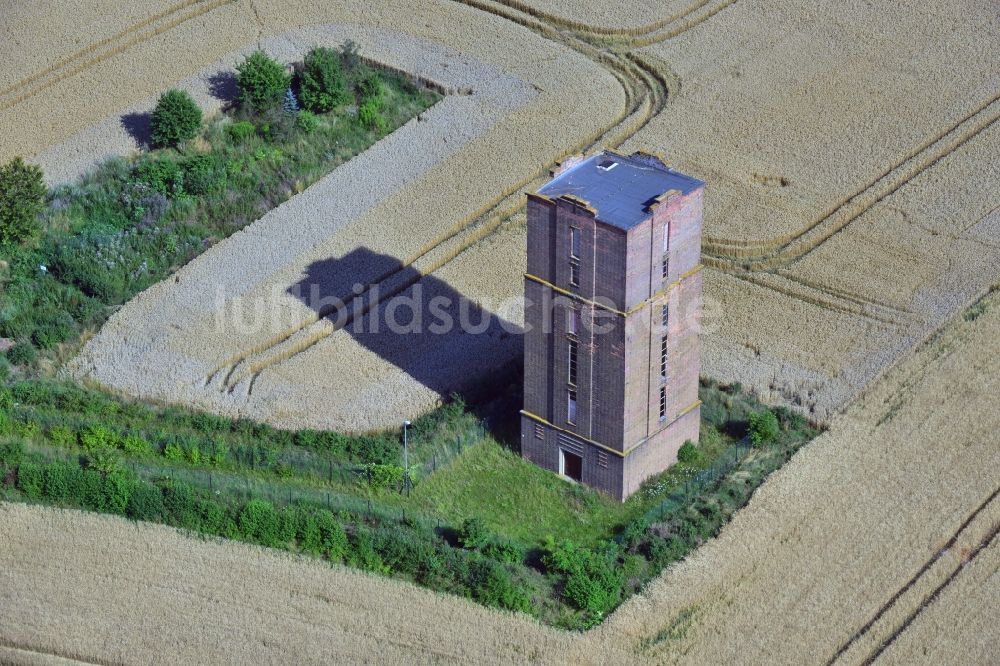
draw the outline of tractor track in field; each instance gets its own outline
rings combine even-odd
[[[704,251],[722,270],[763,271],[785,267],[809,254],[881,202],[940,162],[1000,120],[1000,91],[980,104],[970,112],[927,140],[854,193],[839,202],[819,218],[804,228],[782,238],[752,243],[709,237],[704,237]]]
[[[191,20],[205,15],[224,6],[237,2],[237,0],[186,0],[75,52],[57,61],[48,67],[28,76],[0,91],[0,112],[14,107],[66,79],[84,72],[97,64],[161,35]]]
[[[857,643],[874,629],[881,619],[898,606],[910,590],[915,589],[943,557],[951,551],[976,520],[995,502],[1000,501],[1000,487],[998,487],[966,517],[946,542],[919,568],[915,574],[886,601],[870,619],[843,643],[826,663],[826,666],[832,666],[840,661]],[[958,563],[939,584],[923,597],[901,622],[891,629],[861,663],[867,666],[873,663],[906,629],[920,614],[937,599],[940,595],[981,552],[991,545],[1000,533],[1000,524],[995,524],[976,542],[976,546],[964,557]]]
[[[597,147],[617,147],[643,127],[664,108],[670,93],[669,77],[645,59],[603,50],[574,34],[568,34],[506,5],[488,0],[455,0],[475,9],[489,12],[528,28],[547,38],[557,40],[608,70],[620,82],[626,97],[626,108],[614,124],[564,153],[568,155],[589,151]],[[364,294],[377,287],[381,299],[390,298],[406,290],[425,276],[431,274],[492,233],[524,209],[524,192],[537,189],[544,181],[549,169],[544,168],[511,188],[477,214],[466,220],[451,232],[430,242],[398,267],[364,286]],[[379,304],[365,299],[335,323],[325,319],[334,308],[322,309],[263,344],[234,355],[212,370],[204,379],[204,386],[214,386],[218,391],[249,398],[260,374],[309,349],[322,340],[367,314]],[[352,298],[343,298],[345,303],[355,303]]]

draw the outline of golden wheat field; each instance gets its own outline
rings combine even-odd
[[[0,506],[0,563],[0,662],[203,663],[207,661],[441,663],[1000,663],[996,633],[1000,454],[997,390],[1000,305],[992,294],[977,318],[962,318],[963,309],[1000,281],[1000,16],[993,2],[809,3],[798,0],[671,0],[665,3],[558,0],[422,0],[312,3],[301,0],[142,0],[124,5],[97,0],[81,7],[49,0],[28,5],[0,0],[0,161],[21,154],[44,167],[51,182],[71,179],[102,159],[138,148],[121,124],[123,114],[148,111],[166,87],[184,87],[209,114],[220,107],[209,81],[257,46],[288,63],[312,46],[356,42],[366,59],[417,76],[446,93],[434,107],[122,307],[71,363],[70,372],[120,393],[263,420],[280,426],[366,430],[418,415],[454,390],[482,384],[520,357],[524,192],[538,188],[550,166],[569,155],[609,147],[658,151],[675,167],[706,180],[703,375],[748,386],[767,402],[789,405],[830,426],[760,489],[724,532],[585,635],[567,634],[411,586],[237,544],[199,541],[165,528],[34,507]],[[404,297],[462,296],[502,322],[483,335],[409,338],[359,334],[328,319],[328,299],[352,300],[355,283]],[[351,304],[352,321],[367,321],[383,307]],[[316,284],[319,300],[301,295]]]

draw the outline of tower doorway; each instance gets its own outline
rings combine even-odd
[[[582,457],[576,454],[560,449],[560,473],[564,476],[577,482],[582,482],[582,470],[583,462]]]

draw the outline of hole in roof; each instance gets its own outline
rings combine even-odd
[[[598,163],[598,168],[603,170],[608,171],[618,165],[618,162],[614,161],[613,159],[605,158]]]

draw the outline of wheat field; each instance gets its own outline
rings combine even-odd
[[[337,329],[290,291],[328,263],[407,296],[420,284],[434,293],[461,294],[490,310],[519,296],[524,255],[523,193],[537,186],[549,166],[568,154],[604,146],[660,151],[672,165],[706,180],[704,374],[742,383],[769,402],[791,405],[831,427],[764,485],[721,535],[585,636],[571,636],[416,588],[239,545],[197,541],[166,529],[34,507],[2,507],[4,577],[0,661],[18,663],[78,661],[192,663],[208,660],[303,661],[625,663],[996,662],[997,484],[997,296],[976,319],[962,319],[963,308],[1000,280],[1000,106],[995,58],[1000,18],[989,0],[893,5],[717,0],[606,3],[563,0],[455,0],[308,3],[300,0],[143,0],[121,8],[103,0],[78,8],[48,0],[28,6],[0,0],[0,53],[10,65],[0,72],[0,161],[20,153],[45,166],[52,179],[69,179],[102,157],[136,150],[120,123],[121,113],[148,111],[160,91],[175,85],[191,90],[209,113],[218,107],[207,80],[257,44],[288,62],[316,43],[358,42],[365,57],[433,82],[450,93],[419,122],[412,122],[122,308],[74,361],[71,371],[120,392],[296,426],[366,429],[395,423],[429,408],[461,382],[482,383],[519,354],[515,337],[448,338],[448,355],[433,344],[376,343]],[[237,314],[262,302],[270,307],[267,322],[239,329]],[[515,327],[522,316],[515,304],[502,314]],[[44,22],[49,39],[32,38]]]

